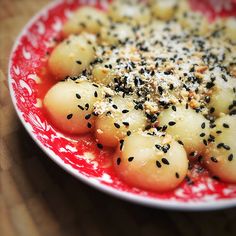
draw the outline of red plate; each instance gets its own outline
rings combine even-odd
[[[49,84],[45,82],[46,76],[44,71],[47,61],[47,54],[55,44],[55,39],[60,39],[60,31],[63,23],[76,8],[84,4],[89,4],[98,7],[106,9],[108,1],[100,1],[90,0],[78,1],[68,0],[55,2],[48,6],[32,19],[24,29],[16,41],[11,57],[9,67],[9,85],[13,102],[17,112],[22,122],[29,133],[38,145],[59,165],[67,171],[85,182],[101,190],[116,196],[135,202],[155,207],[178,209],[194,209],[203,210],[220,208],[232,206],[236,206],[236,186],[219,182],[209,177],[205,171],[199,175],[200,169],[194,169],[192,175],[193,184],[184,181],[180,187],[174,191],[162,194],[148,191],[144,191],[127,185],[118,179],[111,165],[112,150],[99,150],[96,146],[94,139],[90,136],[76,137],[66,137],[48,123],[48,121],[40,105],[40,100]],[[208,5],[207,10],[208,15],[215,16]],[[219,13],[225,15],[225,9]],[[231,14],[236,13],[236,11],[231,9]],[[207,9],[200,7],[205,11]]]

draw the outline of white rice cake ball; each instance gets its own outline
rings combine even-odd
[[[106,67],[107,63],[101,63],[103,64],[99,64],[95,65],[92,71],[93,79],[93,81],[99,84],[101,84],[105,85],[105,86],[110,84],[116,76],[114,71],[107,66]]]
[[[164,20],[170,20],[174,15],[177,5],[178,1],[176,0],[152,0],[150,1],[151,7],[151,11],[153,15],[159,19]]]
[[[209,134],[209,121],[203,117],[203,115],[190,108],[186,109],[186,106],[176,106],[176,109],[174,110],[170,108],[161,112],[158,120],[160,125],[166,132],[174,137],[178,141],[182,142],[188,154],[194,152],[198,154],[202,153],[204,151],[205,147],[204,143],[206,143],[207,138]]]
[[[235,94],[234,90],[236,87],[236,80],[233,78],[227,77],[227,81],[226,83],[223,79],[219,78],[215,81],[215,85],[212,90],[212,93],[210,97],[210,101],[208,105],[208,109],[209,108],[211,113],[216,116],[219,117],[222,113],[227,114],[228,114],[235,108],[236,98],[236,92]]]
[[[44,99],[43,103],[49,117],[54,125],[61,130],[67,133],[74,134],[83,134],[92,131],[94,127],[94,118],[92,115],[94,103],[100,99],[101,99],[101,93],[100,89],[96,84],[96,87],[91,83],[87,81],[75,82],[70,80],[63,82],[59,82],[52,87],[47,93]]]
[[[109,5],[108,14],[114,22],[127,22],[133,24],[142,24],[140,25],[146,24],[150,21],[151,17],[150,11],[148,7],[144,3],[140,3],[140,1],[119,0],[115,0]]]
[[[127,24],[123,23],[114,23],[109,26],[111,27],[103,27],[101,31],[101,38],[102,42],[105,42],[110,45],[116,45],[120,43],[124,43],[129,40],[134,40],[135,36],[131,26]]]
[[[225,23],[226,35],[230,40],[231,38],[231,40],[236,42],[236,17],[231,17],[227,19],[226,19]]]
[[[129,135],[133,132],[144,129],[146,125],[146,117],[143,111],[134,109],[135,104],[133,103],[131,98],[123,97],[119,96],[115,96],[110,103],[104,105],[108,107],[108,111],[104,112],[96,118],[95,125],[95,133],[97,142],[105,146],[112,147],[116,147],[118,144],[120,139],[127,135]]]
[[[205,35],[209,32],[210,24],[205,16],[199,12],[193,12],[188,2],[189,1],[183,0],[178,3],[178,8],[176,12],[176,18],[183,28],[191,32],[196,35]]]
[[[94,43],[94,38],[87,34],[83,34],[78,36],[72,35],[57,45],[50,55],[48,63],[49,70],[56,80],[60,80],[65,78],[68,76],[78,76],[84,70],[88,68],[90,64],[94,59],[95,55],[94,47],[95,41]]]
[[[188,167],[188,161],[185,149],[172,138],[168,137],[168,143],[164,137],[152,136],[140,132],[138,133],[133,133],[131,136],[124,138],[123,142],[118,147],[113,159],[114,166],[117,173],[120,178],[127,183],[133,186],[148,190],[161,192],[175,189],[184,179],[187,173]]]
[[[221,180],[227,182],[236,184],[236,144],[235,140],[236,134],[236,116],[226,115],[216,120],[215,124],[216,126],[212,132],[212,134],[215,138],[215,142],[208,145],[204,158],[206,166],[214,176],[218,177]]]
[[[73,15],[64,25],[62,31],[64,37],[66,37],[70,35],[71,34],[77,34],[85,31],[94,34],[100,33],[101,27],[106,26],[110,23],[109,22],[108,17],[106,13],[98,9],[89,6],[85,6],[80,8],[73,14]]]

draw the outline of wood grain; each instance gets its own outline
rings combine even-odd
[[[18,33],[31,16],[44,6],[49,0],[32,1],[28,0],[0,0],[0,112],[0,236],[18,235],[27,236],[41,235],[46,236],[74,235],[89,236],[124,235],[147,236],[151,235],[166,236],[172,235],[195,236],[221,236],[225,235],[230,236],[236,235],[236,209],[231,209],[213,212],[174,212],[147,208],[122,201],[109,196],[90,188],[66,173],[51,161],[34,143],[19,122],[11,103],[7,86],[7,67],[10,50]]]

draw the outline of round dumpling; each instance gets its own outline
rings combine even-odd
[[[230,39],[236,42],[236,17],[231,17],[227,19],[226,19],[225,24],[226,28],[225,26],[226,30],[226,36]]]
[[[113,81],[113,80],[116,76],[113,70],[108,67],[106,63],[102,63],[104,64],[98,64],[94,66],[92,73],[93,77],[93,81],[100,84],[107,85]]]
[[[63,82],[59,82],[50,89],[47,93],[44,99],[43,103],[47,113],[49,117],[55,126],[61,130],[68,133],[73,134],[81,134],[89,132],[93,130],[94,124],[94,117],[92,116],[93,108],[94,103],[100,99],[101,99],[101,94],[100,90],[97,85],[95,86],[91,83],[87,81],[77,82],[70,80]]]
[[[153,191],[159,191],[159,192],[172,190],[180,184],[186,176],[188,168],[188,159],[184,148],[169,136],[165,137],[151,136],[145,133],[133,133],[131,136],[124,138],[123,142],[119,145],[113,159],[114,166],[117,173],[120,178],[127,183],[133,186]]]
[[[162,111],[159,117],[159,126],[162,127],[162,130],[166,130],[167,133],[172,135],[178,141],[183,144],[188,154],[195,152],[196,154],[200,154],[204,151],[207,138],[209,134],[209,121],[203,117],[203,115],[190,108],[186,109],[186,107],[182,106],[177,106],[174,111],[172,108]]]
[[[95,54],[94,48],[95,40],[93,36],[88,34],[83,34],[78,36],[73,35],[66,39],[62,42],[58,44],[52,52],[49,58],[48,64],[49,70],[56,80],[60,80],[65,78],[68,76],[78,76],[83,70],[87,69],[91,62],[94,60]]]
[[[206,17],[199,12],[194,12],[192,11],[188,2],[189,1],[183,0],[178,4],[178,9],[176,13],[176,17],[179,22],[183,28],[188,29],[186,30],[191,31],[192,34],[199,35],[205,35],[209,30],[209,25],[210,25]]]
[[[114,22],[127,22],[133,24],[146,24],[150,21],[151,17],[150,11],[148,7],[143,3],[140,3],[140,1],[128,0],[116,0],[111,3],[108,10],[108,14]]]
[[[151,11],[153,15],[159,19],[164,20],[170,20],[173,16],[175,12],[177,5],[178,0],[152,0],[150,1],[151,7]]]
[[[212,132],[212,134],[215,138],[215,142],[209,144],[206,152],[204,157],[206,166],[211,172],[214,176],[219,178],[220,180],[225,181],[231,183],[236,183],[236,144],[235,140],[236,134],[236,116],[232,116],[226,115],[216,120],[215,124],[216,126]]]
[[[134,33],[131,26],[127,24],[123,23],[112,23],[109,28],[107,27],[103,27],[101,31],[101,37],[102,41],[108,43],[106,44],[115,45],[120,43],[124,43],[129,40],[134,40]]]
[[[231,112],[236,104],[236,94],[234,91],[234,87],[236,87],[236,84],[235,79],[233,79],[229,77],[226,82],[222,79],[218,79],[215,81],[215,85],[212,91],[212,96],[211,94],[210,102],[208,105],[209,108],[211,113],[218,117],[219,117],[221,113],[228,114]]]
[[[109,25],[109,21],[106,13],[98,9],[92,7],[86,6],[85,6],[78,9],[69,20],[65,23],[63,27],[62,32],[65,37],[69,36],[71,34],[77,34],[81,32],[87,32],[95,34],[99,33],[101,29],[101,27]]]
[[[144,129],[146,125],[146,117],[143,111],[134,109],[134,104],[131,98],[125,97],[125,98],[118,96],[116,96],[107,102],[105,102],[100,104],[101,108],[97,109],[104,109],[104,106],[106,111],[101,113],[96,119],[95,124],[95,133],[97,142],[105,146],[112,147],[116,147],[119,142],[124,136],[129,135],[133,132]]]

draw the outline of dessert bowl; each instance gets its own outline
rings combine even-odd
[[[218,181],[209,177],[208,173],[204,172],[196,177],[193,181],[187,179],[176,189],[170,192],[160,193],[142,190],[128,185],[120,180],[113,169],[111,160],[112,150],[100,150],[97,146],[95,141],[90,135],[76,136],[72,136],[64,135],[49,123],[42,106],[42,99],[46,91],[52,85],[44,82],[47,75],[44,70],[47,65],[47,55],[52,49],[56,41],[61,39],[60,31],[64,22],[71,15],[74,10],[83,5],[91,5],[103,9],[107,8],[109,1],[78,1],[68,0],[66,1],[57,1],[47,6],[29,21],[15,42],[11,55],[9,65],[9,86],[12,100],[18,115],[25,128],[32,138],[38,145],[55,163],[80,180],[97,189],[117,197],[133,202],[148,206],[167,209],[196,210],[210,210],[236,206],[236,185],[232,185]],[[194,170],[197,172],[203,172],[201,168]]]

